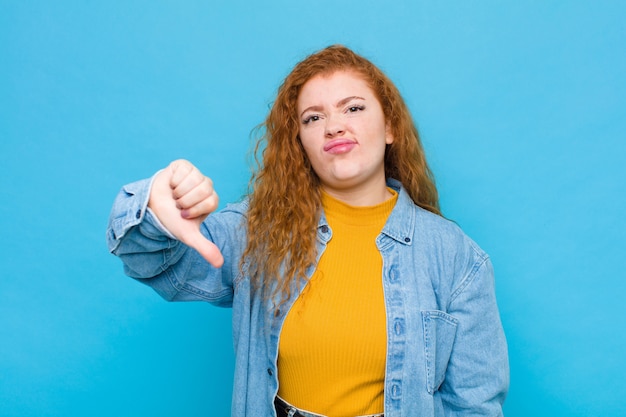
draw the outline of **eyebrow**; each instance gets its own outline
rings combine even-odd
[[[344,98],[339,101],[335,104],[335,107],[340,107],[344,105],[354,99],[366,100],[365,99],[365,98],[358,96],[351,96]],[[319,111],[324,110],[322,106],[315,105],[307,108],[301,113],[301,117],[308,111]]]

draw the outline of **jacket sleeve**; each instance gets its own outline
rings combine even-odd
[[[457,330],[444,381],[439,389],[443,403],[446,416],[503,416],[502,406],[508,390],[509,382],[509,370],[507,346],[496,302],[493,270],[492,265],[487,255],[483,253],[469,258],[472,260],[466,264],[465,273],[451,295],[448,313],[457,319]]]
[[[173,301],[202,300],[221,306],[228,307],[232,305],[233,283],[237,277],[243,231],[243,216],[240,211],[227,209],[209,216],[202,225],[201,232],[219,247],[224,257],[224,265],[220,268],[211,267],[196,251],[177,240],[165,229],[147,206],[153,178],[126,185],[121,189],[116,198],[110,216],[106,236],[109,251],[120,258],[124,265],[124,272],[129,276],[151,287],[166,300]]]

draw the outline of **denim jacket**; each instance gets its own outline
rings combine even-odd
[[[399,193],[397,202],[376,242],[383,260],[382,281],[386,306],[387,352],[384,394],[384,412],[386,417],[468,416],[500,416],[509,383],[507,346],[496,303],[492,265],[487,255],[454,224],[415,205],[398,181],[389,180],[387,184]],[[107,241],[110,251],[122,259],[126,274],[150,286],[166,300],[177,301],[198,300],[233,309],[232,319],[236,360],[232,404],[232,416],[241,417],[275,416],[273,401],[278,389],[277,367],[278,345],[282,325],[289,309],[306,283],[278,310],[252,290],[249,279],[241,270],[239,263],[245,246],[247,201],[240,202],[208,216],[201,228],[203,234],[219,247],[224,257],[224,265],[218,269],[211,266],[194,250],[172,238],[147,207],[151,180],[143,180],[123,187],[116,199],[107,229]],[[319,259],[333,234],[322,212],[317,229]]]

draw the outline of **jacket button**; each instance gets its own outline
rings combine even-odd
[[[271,375],[272,377],[273,373],[272,370],[270,369],[272,368],[268,368],[267,371],[270,377]]]
[[[390,280],[391,282],[395,282],[397,281],[399,276],[398,272],[394,269],[392,269],[389,274]]]
[[[139,209],[136,213],[135,217],[137,218],[135,219],[139,219],[141,216],[141,209]]]
[[[408,243],[412,240],[408,237],[407,237],[403,240],[407,243]]]
[[[395,332],[398,336],[402,335],[404,331],[402,322],[400,320],[396,320],[394,327]]]
[[[328,234],[329,229],[327,225],[323,225],[321,228],[322,233],[326,234],[327,232]]]

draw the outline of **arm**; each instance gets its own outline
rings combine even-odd
[[[217,205],[217,197],[209,180],[186,161],[176,161],[150,179],[130,184],[122,188],[115,201],[109,221],[107,240],[110,251],[122,259],[126,274],[152,287],[167,300],[205,300],[220,305],[228,305],[232,298],[232,278],[238,273],[239,235],[242,229],[238,227],[243,219],[242,213],[230,210],[206,217]],[[221,268],[225,257],[228,263]]]
[[[458,326],[444,381],[440,389],[446,416],[502,416],[502,407],[509,385],[509,371],[507,347],[496,303],[493,270],[490,260],[484,255],[474,261],[467,276],[459,284],[452,295],[448,313],[458,319]]]

